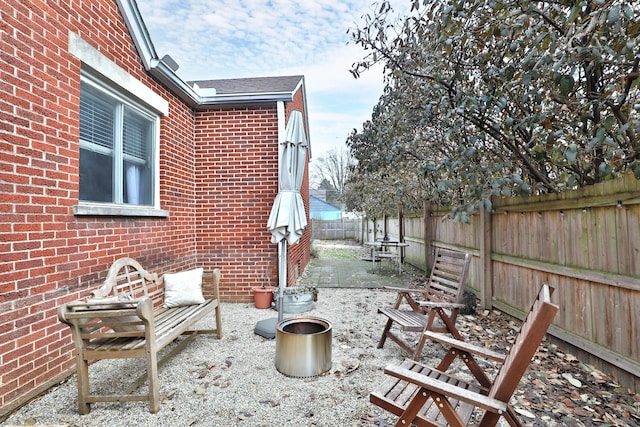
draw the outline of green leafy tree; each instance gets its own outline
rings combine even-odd
[[[596,183],[630,170],[640,178],[639,110],[640,3],[614,0],[580,1],[550,1],[414,0],[410,14],[398,21],[394,21],[389,2],[381,2],[375,13],[364,16],[362,26],[350,30],[352,38],[370,54],[353,66],[352,72],[356,77],[377,62],[384,62],[387,87],[367,127],[349,137],[348,144],[359,164],[352,182],[375,175],[375,171],[393,172],[389,162],[409,161],[424,178],[426,187],[418,195],[451,204],[459,220],[479,208],[490,208],[490,196],[556,192]],[[396,166],[396,170],[406,173],[405,168]]]

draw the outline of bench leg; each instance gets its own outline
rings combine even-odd
[[[217,333],[217,337],[218,339],[222,339],[222,323],[221,316],[220,305],[217,306],[215,310],[216,325]]]
[[[78,410],[81,415],[89,414],[90,410],[90,406],[87,402],[87,398],[90,393],[89,381],[88,366],[88,361],[84,360],[81,351],[76,358],[77,372],[78,403]]]
[[[150,413],[156,413],[160,410],[159,391],[158,377],[157,356],[155,349],[152,351],[147,351],[147,371],[149,391],[149,397]]]

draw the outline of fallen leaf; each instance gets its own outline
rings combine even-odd
[[[176,392],[176,390],[172,390],[167,393],[160,396],[160,400],[165,402],[171,400],[175,394]]]
[[[347,368],[345,372],[345,374],[348,374],[358,369],[359,367],[359,363],[355,363],[357,364],[354,364],[347,366]]]
[[[241,411],[238,415],[238,418],[241,420],[243,420],[253,416],[253,414],[249,412],[245,411]]]
[[[260,404],[264,404],[268,405],[272,407],[276,407],[280,405],[279,403],[274,401],[270,399],[268,400],[263,400],[259,401]]]
[[[573,377],[570,373],[563,373],[562,376],[564,378],[572,385],[577,388],[583,387],[582,386],[582,382],[577,379]]]
[[[535,419],[536,417],[534,414],[529,411],[526,410],[521,408],[514,408],[516,412],[525,417]]]

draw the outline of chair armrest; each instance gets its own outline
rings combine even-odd
[[[418,302],[421,307],[432,308],[461,308],[465,307],[465,304],[449,302],[427,301],[420,301]]]
[[[388,291],[393,291],[401,293],[418,293],[425,294],[427,291],[425,289],[407,288],[395,287],[389,286],[385,286],[381,289]]]
[[[425,331],[423,334],[426,338],[442,344],[451,348],[453,348],[494,361],[501,363],[503,363],[505,358],[504,354],[493,351],[489,349],[456,339],[440,333],[436,333],[429,331]]]
[[[385,368],[385,373],[408,382],[445,396],[449,398],[457,399],[495,413],[503,413],[507,411],[507,403],[501,401],[473,391],[450,384],[399,366],[389,366]]]

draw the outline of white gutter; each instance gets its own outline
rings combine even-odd
[[[281,171],[282,153],[283,149],[282,146],[284,142],[285,138],[286,126],[285,107],[284,102],[278,100],[277,105],[277,112],[278,134],[278,171]],[[282,184],[280,181],[280,173],[278,173],[278,188],[280,189]]]
[[[308,159],[312,159],[311,143],[308,117],[306,117],[307,112],[308,114],[306,91],[305,80],[304,82],[304,75],[295,90],[294,93],[299,89],[301,89],[303,94],[304,109],[305,115],[305,128],[307,140],[307,155]]]
[[[284,101],[290,101],[292,98],[292,92],[262,92],[264,93],[250,94],[218,94],[214,96],[204,96],[199,98],[201,103],[208,105],[253,102],[254,103]]]

